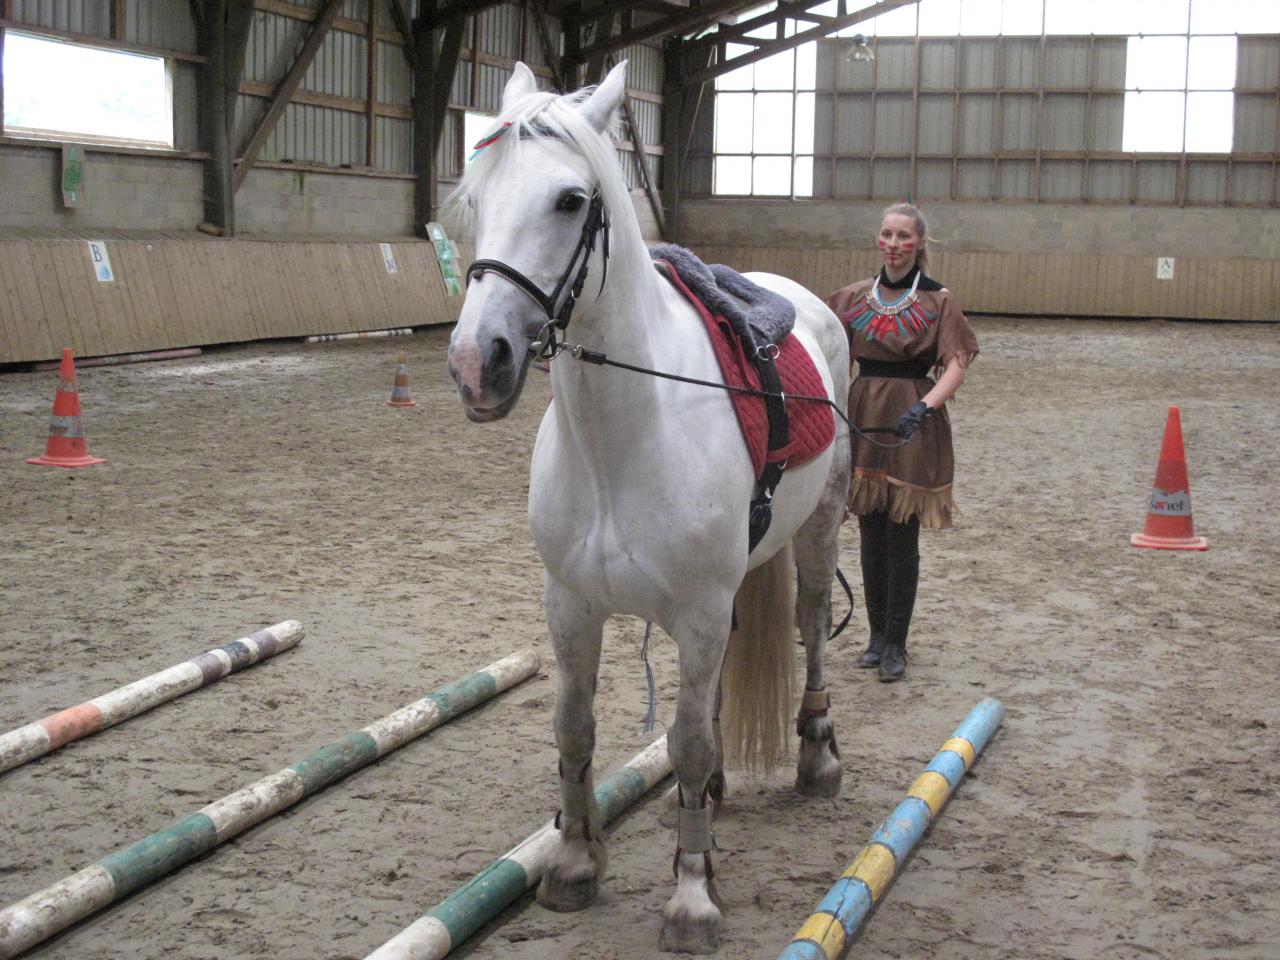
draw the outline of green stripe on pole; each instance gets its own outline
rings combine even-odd
[[[110,873],[115,887],[115,897],[123,897],[215,847],[218,843],[214,824],[206,815],[196,813],[129,846],[116,851],[97,862]]]
[[[496,681],[490,674],[481,672],[462,680],[450,684],[428,695],[428,699],[433,700],[440,709],[444,718],[450,719],[484,701],[492,697],[496,688]]]
[[[623,767],[611,776],[595,790],[598,811],[603,820],[607,824],[640,799],[649,788],[642,774],[631,768]]]
[[[8,959],[218,846],[219,842],[214,818],[200,811],[125,848],[115,851],[93,865],[0,910],[0,958]],[[252,815],[234,819],[234,831],[222,839],[228,839],[284,810],[327,785],[379,759],[373,735],[363,730],[348,735],[297,763],[223,798],[220,802],[242,798],[285,773],[296,773],[306,790],[260,804],[259,797],[247,797]],[[541,660],[532,651],[522,651],[489,665],[473,677],[446,686],[427,696],[437,708],[442,697],[449,709],[395,744],[398,748],[496,694],[536,674]],[[109,883],[101,871],[110,877],[111,892],[102,889]],[[426,705],[419,701],[409,706],[425,709]]]
[[[478,930],[496,917],[539,880],[551,850],[560,840],[553,822],[545,825],[516,846],[368,956],[368,960],[441,960]],[[601,824],[607,824],[636,802],[672,771],[664,735],[597,786],[594,795]]]
[[[302,779],[305,793],[309,794],[378,759],[377,746],[372,736],[364,731],[357,731],[317,751],[301,761],[290,766]]]
[[[523,894],[530,884],[523,868],[513,860],[507,859],[494,862],[465,885],[456,891],[427,914],[444,924],[454,945],[461,943]]]

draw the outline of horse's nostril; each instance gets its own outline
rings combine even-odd
[[[498,338],[493,341],[492,350],[485,365],[486,382],[490,382],[492,377],[503,372],[512,364],[513,352],[509,341],[504,338]]]

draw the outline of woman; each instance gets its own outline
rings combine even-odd
[[[953,456],[949,419],[944,406],[964,380],[966,368],[979,351],[975,335],[949,291],[927,275],[927,225],[919,210],[907,202],[885,209],[878,240],[884,266],[876,277],[851,284],[831,295],[826,303],[844,321],[858,368],[849,395],[849,418],[858,426],[896,425],[897,445],[883,434],[853,438],[853,474],[847,507],[859,520],[863,582],[871,641],[856,666],[878,669],[880,681],[896,681],[905,675],[907,635],[915,600],[919,570],[918,529],[951,527]],[[935,383],[928,374],[941,371]]]

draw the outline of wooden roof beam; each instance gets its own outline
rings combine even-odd
[[[335,18],[343,5],[344,0],[326,0],[312,23],[310,32],[292,67],[277,86],[266,111],[254,131],[235,170],[233,192],[239,189],[270,134],[288,106],[291,97],[297,89],[320,48]]]
[[[761,43],[755,51],[728,59],[723,58],[723,44],[739,41],[709,36],[694,42],[700,48],[715,46],[721,50],[721,61],[709,67],[696,70],[679,79],[681,86],[704,82],[739,68],[828,35],[846,27],[914,3],[919,0],[881,0],[851,13],[833,18],[826,22],[789,36]]]
[[[413,38],[410,24],[401,0],[389,0],[390,12],[403,41],[403,51],[411,70],[416,70],[416,58],[414,50]]]
[[[681,8],[681,12],[670,15],[591,44],[576,52],[568,66],[575,66],[595,57],[617,52],[636,43],[649,39],[691,32],[712,24],[727,13],[752,6],[751,0],[709,0],[697,7]]]
[[[443,26],[456,18],[477,15],[490,8],[501,4],[504,0],[454,0],[434,10],[422,10],[419,18],[427,27],[432,29]]]

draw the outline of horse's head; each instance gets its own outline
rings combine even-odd
[[[605,228],[595,230],[612,200],[627,202],[613,147],[605,134],[625,92],[625,63],[617,65],[594,91],[562,96],[537,90],[535,77],[525,65],[518,62],[504,92],[498,124],[457,188],[453,200],[473,224],[477,259],[471,267],[465,300],[449,346],[448,365],[469,419],[481,423],[507,416],[520,396],[534,344],[552,319],[563,316],[565,304],[585,263],[588,275],[586,291],[595,290],[603,278]]]

